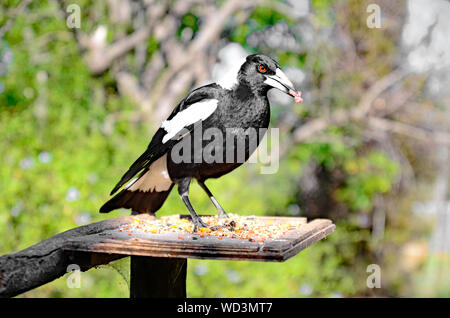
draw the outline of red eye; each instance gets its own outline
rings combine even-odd
[[[259,72],[264,73],[268,70],[267,69],[264,65],[259,65],[258,68]]]

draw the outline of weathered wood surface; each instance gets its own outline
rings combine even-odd
[[[101,253],[97,254],[67,251],[63,248],[66,243],[73,239],[83,237],[87,237],[110,230],[115,229],[132,221],[134,217],[126,216],[102,221],[72,229],[61,233],[19,252],[9,254],[0,256],[0,297],[12,297],[47,283],[64,275],[67,271],[67,267],[71,264],[77,264],[83,272],[97,265],[106,264],[122,257],[124,255],[105,254]]]
[[[253,241],[224,237],[220,239],[214,236],[207,236],[201,237],[197,234],[184,233],[153,234],[138,230],[134,231],[130,237],[126,231],[120,232],[116,229],[107,230],[101,233],[96,234],[71,240],[65,244],[64,249],[74,251],[158,257],[241,260],[272,261],[284,261],[319,240],[332,233],[336,227],[330,220],[322,219],[317,219],[306,224],[306,218],[280,217],[258,217],[259,220],[278,222],[295,221],[305,224],[298,230],[289,232],[284,237],[277,239],[268,239],[264,242]]]
[[[279,239],[268,239],[264,243],[239,239],[225,238],[220,240],[216,237],[206,236],[202,238],[196,234],[180,234],[184,239],[179,239],[180,233],[164,234],[152,234],[141,231],[134,231],[130,237],[124,232],[117,231],[120,227],[128,225],[136,217],[144,219],[155,219],[149,215],[129,216],[106,220],[83,226],[61,233],[19,252],[6,255],[0,257],[0,297],[11,297],[32,289],[49,282],[65,274],[70,264],[77,264],[83,272],[97,265],[105,264],[125,256],[143,256],[155,258],[161,258],[184,259],[189,258],[276,261],[283,261],[295,255],[315,242],[334,232],[335,226],[330,220],[319,219],[306,223],[306,219],[302,218],[278,217],[258,217],[259,220],[278,222],[296,220],[305,224],[297,230],[288,232],[285,236]],[[135,297],[140,297],[138,292]],[[150,281],[152,276],[148,276]]]

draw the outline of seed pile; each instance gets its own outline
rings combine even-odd
[[[229,218],[220,218],[216,216],[203,216],[202,219],[209,227],[203,227],[194,233],[201,237],[209,236],[213,236],[221,239],[225,237],[243,239],[253,241],[263,242],[267,239],[276,239],[281,237],[289,231],[297,229],[303,224],[298,219],[287,222],[281,222],[272,220],[262,219],[252,216],[240,216],[236,214],[229,214]],[[165,216],[155,220],[142,220],[136,217],[128,226],[120,227],[119,232],[126,231],[130,237],[134,231],[142,231],[152,234],[156,234],[179,233],[178,239],[182,240],[186,239],[180,234],[193,234],[194,224],[187,218],[180,217],[180,215],[172,215],[170,216]]]

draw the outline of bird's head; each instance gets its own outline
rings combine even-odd
[[[296,91],[293,84],[281,69],[280,65],[273,59],[267,56],[260,54],[255,54],[247,56],[246,61],[241,67],[238,74],[238,79],[239,83],[245,84],[259,91],[266,92],[271,88],[276,88],[289,95],[295,98],[295,102],[302,102],[301,93]]]

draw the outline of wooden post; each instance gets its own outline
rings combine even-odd
[[[167,258],[140,256],[131,256],[130,275],[130,298],[186,298],[186,285],[187,263],[187,259],[181,258]]]

